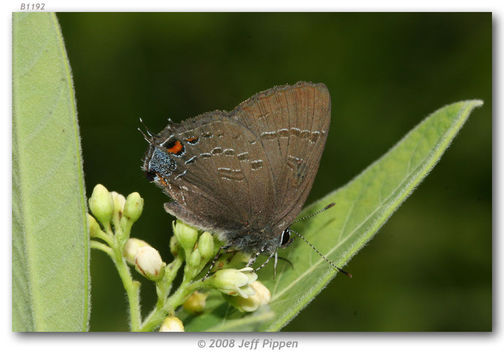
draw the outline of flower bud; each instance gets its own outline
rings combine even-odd
[[[184,327],[182,321],[178,318],[174,316],[168,316],[163,322],[159,330],[161,332],[184,332]]]
[[[138,251],[141,247],[147,246],[151,246],[149,244],[142,240],[134,238],[130,238],[126,243],[123,250],[123,255],[129,264],[130,263],[131,265],[135,265],[135,261]]]
[[[249,285],[255,292],[255,294],[245,298],[241,296],[231,296],[227,297],[228,302],[232,305],[239,310],[243,312],[252,312],[262,305],[268,304],[271,299],[271,294],[268,288],[265,287],[260,281],[255,281]]]
[[[129,194],[125,202],[123,215],[130,221],[133,222],[137,221],[143,211],[144,199],[140,196],[138,192],[134,192]]]
[[[204,232],[199,238],[198,244],[198,248],[202,258],[205,259],[210,259],[214,254],[214,240],[212,235],[208,232]]]
[[[176,257],[178,255],[179,247],[178,241],[176,236],[172,236],[170,239],[170,243],[169,248],[170,246],[170,251],[172,254],[172,255]]]
[[[195,249],[191,254],[188,260],[187,261],[188,265],[194,268],[200,267],[199,266],[201,262],[201,257],[200,253],[198,249]]]
[[[99,224],[93,216],[89,214],[87,214],[89,230],[90,237],[93,238],[98,237],[99,233],[103,232],[102,231]]]
[[[118,214],[119,219],[121,217],[123,213],[126,200],[124,196],[112,190],[111,194],[114,206],[114,214]]]
[[[195,314],[201,313],[204,310],[208,294],[199,292],[200,291],[196,291],[183,303],[183,308],[190,313]]]
[[[135,260],[136,269],[142,274],[149,279],[154,281],[159,280],[163,276],[164,268],[165,264],[164,264],[158,251],[150,246],[143,246],[138,249]]]
[[[254,295],[255,292],[249,285],[257,280],[257,275],[250,266],[239,270],[235,269],[226,269],[217,271],[208,281],[210,285],[227,295],[237,296],[238,295],[245,298]]]
[[[91,197],[89,199],[89,207],[91,211],[94,216],[102,225],[106,226],[110,221],[112,217],[114,206],[111,194],[109,192],[103,185],[99,184],[94,187]]]
[[[174,234],[177,238],[181,246],[185,249],[191,251],[195,244],[198,237],[198,231],[191,226],[187,225],[180,221],[176,221],[178,222],[174,222],[173,228]]]

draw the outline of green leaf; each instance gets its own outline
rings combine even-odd
[[[305,209],[300,216],[309,215],[334,201],[334,207],[306,221],[295,224],[292,228],[315,244],[322,254],[340,267],[345,265],[373,236],[432,169],[439,160],[467,119],[474,108],[483,105],[479,99],[455,103],[444,107],[428,117],[411,131],[388,152],[345,186],[328,195]],[[310,246],[300,239],[296,239],[293,245],[280,254],[295,264],[294,269],[284,262],[279,263],[276,279],[272,275],[270,266],[266,272],[259,275],[260,279],[272,292],[272,300],[267,309],[274,314],[267,319],[261,318],[265,312],[242,315],[241,323],[236,321],[237,312],[222,304],[216,304],[198,319],[197,326],[187,325],[187,330],[198,331],[278,331],[297,315],[337,274]]]
[[[12,247],[12,331],[86,331],[88,327],[89,309],[89,251],[85,195],[78,124],[71,72],[58,22],[53,13],[13,13],[13,59],[12,208]]]

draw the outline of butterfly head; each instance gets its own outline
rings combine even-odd
[[[288,228],[287,228],[281,233],[279,241],[279,248],[285,248],[289,246],[293,241],[293,237],[291,235],[291,230]]]

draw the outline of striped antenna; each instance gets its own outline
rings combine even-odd
[[[144,131],[141,130],[143,129],[137,128],[137,129],[143,136],[146,141],[150,144],[152,143],[153,136],[141,118],[138,119],[144,128]]]
[[[294,224],[298,222],[306,220],[319,214],[333,207],[336,204],[333,202],[327,205],[323,208],[313,213],[300,218],[293,222],[292,224]]]
[[[335,264],[324,255],[310,242],[299,233],[291,229],[288,230],[293,233],[300,238],[306,242],[314,251],[332,267],[336,270],[342,273],[350,278],[352,278],[352,274],[349,273],[343,270]]]

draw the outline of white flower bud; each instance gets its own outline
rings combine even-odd
[[[255,292],[249,285],[257,280],[257,275],[252,268],[247,267],[239,270],[235,269],[226,269],[217,271],[209,280],[209,284],[225,294],[235,296],[239,295],[240,296],[246,298],[255,294]]]
[[[268,304],[271,300],[271,294],[268,288],[265,287],[260,281],[255,281],[249,285],[255,292],[255,294],[246,298],[239,296],[231,296],[227,297],[228,301],[235,307],[239,310],[243,312],[252,312],[262,305]]]
[[[114,206],[114,214],[117,214],[118,218],[121,218],[124,210],[124,207],[126,200],[124,196],[114,191],[113,191],[109,194],[111,194]]]
[[[158,251],[150,246],[144,246],[137,249],[137,254],[135,260],[135,264],[138,271],[146,277],[151,280],[158,280],[162,277],[164,268],[164,264]]]
[[[126,243],[123,250],[123,254],[129,264],[130,263],[131,265],[135,265],[135,262],[138,251],[141,247],[147,246],[151,246],[149,244],[142,240],[134,238],[130,238]]]
[[[178,318],[174,316],[168,316],[163,322],[159,330],[159,332],[184,332],[184,327],[182,321]]]

